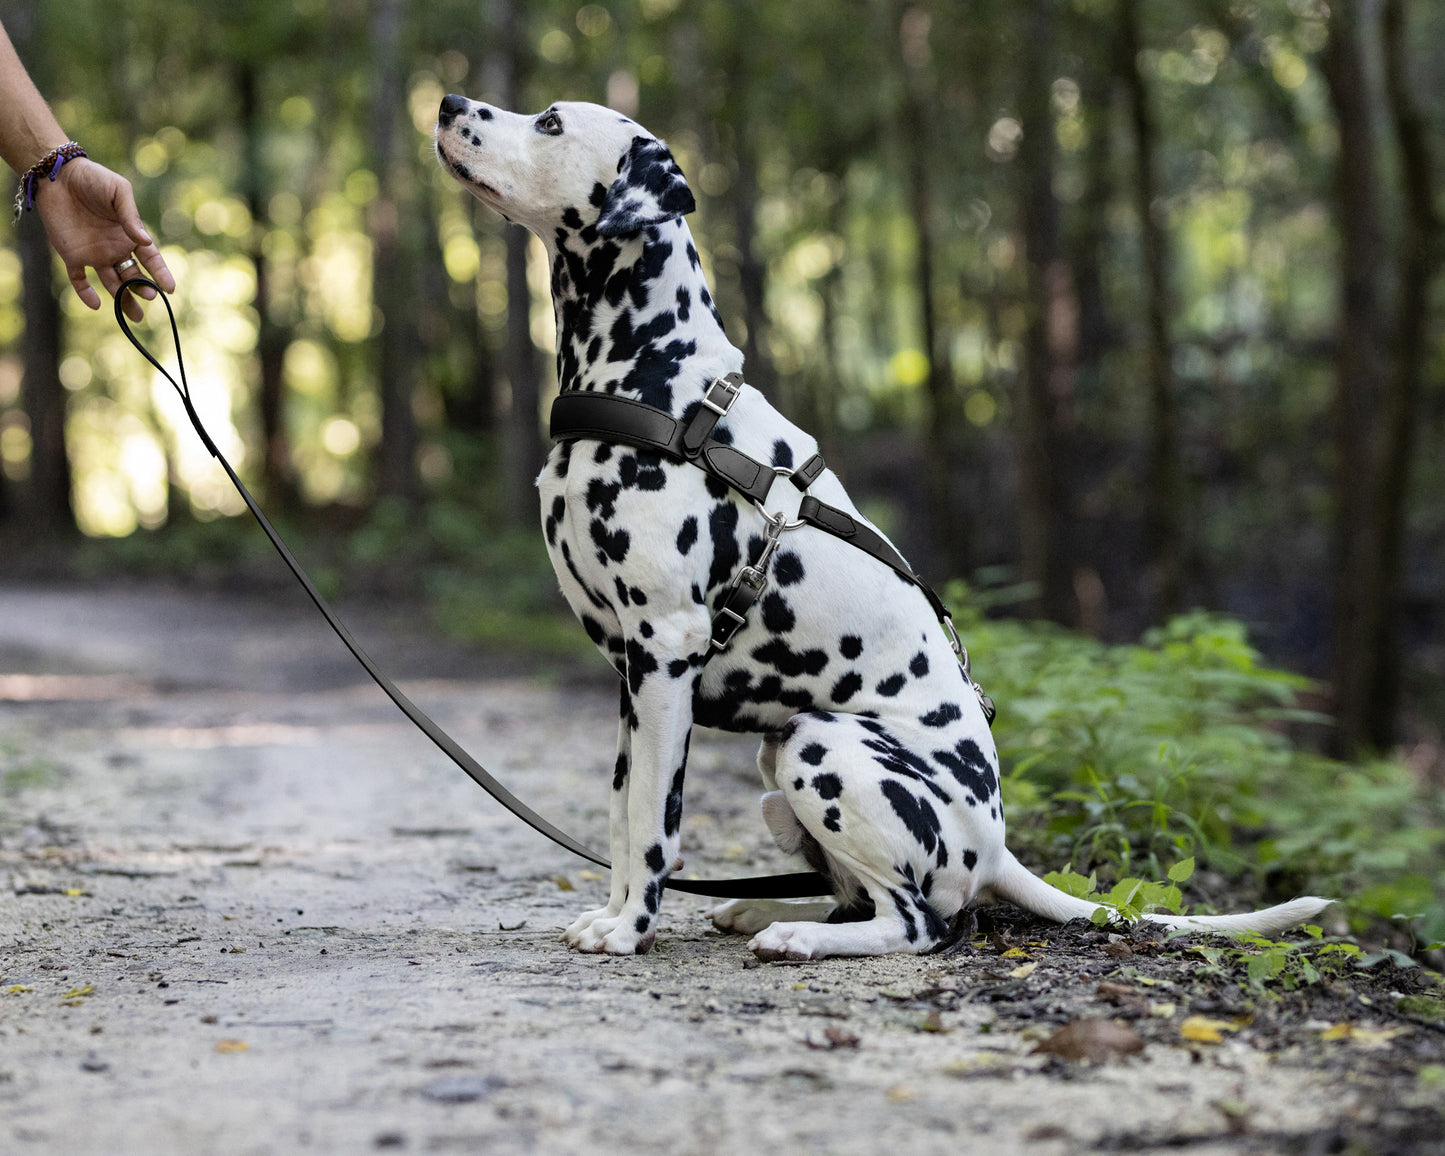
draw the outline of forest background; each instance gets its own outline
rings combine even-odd
[[[1432,912],[1445,928],[1445,342],[1441,342],[1441,125],[1445,124],[1445,7],[1424,0],[7,0],[0,16],[63,125],[96,158],[129,175],[179,285],[175,299],[197,409],[265,507],[302,539],[328,590],[415,589],[418,583],[453,630],[496,642],[562,651],[585,643],[560,608],[538,538],[533,480],[543,454],[544,412],[555,389],[547,268],[541,247],[478,206],[440,171],[430,149],[441,96],[452,91],[536,112],[556,98],[602,101],[667,138],[698,196],[691,223],[731,339],[745,350],[748,379],[813,432],[866,510],[922,571],[959,586],[986,652],[988,640],[1048,669],[1071,638],[1094,665],[1052,687],[1048,710],[1017,709],[1023,754],[1010,764],[1016,805],[1087,787],[1068,835],[1075,863],[1092,865],[1078,834],[1112,822],[1121,790],[1169,837],[1174,853],[1228,842],[1214,793],[1177,805],[1177,783],[1212,757],[1255,774],[1241,752],[1159,750],[1149,774],[1107,760],[1098,720],[1071,695],[1110,663],[1115,716],[1151,717],[1147,738],[1202,734],[1224,716],[1158,715],[1129,698],[1131,684],[1169,675],[1139,658],[1176,645],[1177,685],[1198,705],[1203,670],[1242,678],[1227,694],[1226,723],[1246,712],[1274,758],[1283,745],[1309,762],[1309,788],[1391,789],[1391,830],[1418,837],[1373,866],[1417,880],[1377,904],[1377,914]],[[124,341],[109,314],[85,311],[67,288],[34,218],[0,226],[0,558],[7,573],[243,574],[264,547],[163,384]],[[1260,651],[1310,682],[1270,672],[1225,619],[1174,617],[1203,607],[1247,626]],[[1132,868],[1129,846],[1091,842],[1095,858]],[[1233,816],[1260,829],[1298,809]],[[1012,688],[1018,704],[1039,701],[1039,684]],[[1087,647],[1149,638],[1144,650]],[[1076,719],[1051,739],[1040,720]]]

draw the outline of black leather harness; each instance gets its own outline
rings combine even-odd
[[[947,631],[967,678],[976,693],[991,726],[995,706],[971,678],[967,653],[958,640],[950,612],[936,593],[887,540],[855,516],[820,500],[807,491],[827,467],[821,454],[815,453],[796,468],[768,466],[713,436],[718,422],[729,413],[744,384],[741,372],[713,379],[693,417],[685,422],[643,402],[589,390],[559,394],[550,411],[550,436],[557,441],[585,439],[624,444],[657,452],[675,461],[691,463],[758,505],[767,521],[765,550],[757,560],[743,567],[720,595],[714,607],[708,658],[727,647],[766,588],[768,564],[782,531],[806,524],[847,542],[885,565],[922,592]],[[785,477],[803,494],[794,523],[761,507],[778,477]]]

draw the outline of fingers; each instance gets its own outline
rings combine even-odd
[[[99,296],[94,288],[89,284],[84,266],[76,266],[67,264],[67,272],[68,278],[80,300],[92,310],[99,310],[101,303]]]
[[[117,219],[133,244],[135,254],[151,278],[167,292],[174,292],[175,282],[158,248],[140,218],[129,182],[120,177],[113,201]]]
[[[116,297],[124,280],[135,275],[135,269],[128,269],[124,279],[112,265],[96,269],[102,284],[111,297]],[[136,299],[134,292],[126,292],[122,302],[122,307],[125,314],[131,321],[136,322],[143,320],[143,314],[140,304]],[[81,300],[86,300],[83,294]],[[93,308],[98,307],[98,298],[97,303]]]

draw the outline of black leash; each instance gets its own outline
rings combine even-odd
[[[386,695],[444,753],[476,783],[515,816],[568,851],[610,870],[610,861],[561,830],[520,801],[393,684],[362,649],[313,584],[203,426],[193,405],[181,353],[177,321],[166,294],[153,280],[135,276],[123,282],[115,296],[115,316],[125,336],[178,393],[191,424],[211,455],[220,463],[267,537],[337,636]],[[720,881],[667,879],[666,886],[673,890],[722,898],[788,898],[831,894],[831,885],[824,876],[811,872]],[[170,374],[133,333],[122,311],[123,294],[139,285],[151,288],[167,310],[176,352],[180,382]]]

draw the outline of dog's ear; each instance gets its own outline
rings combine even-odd
[[[596,226],[599,234],[608,238],[633,234],[650,225],[691,213],[696,207],[693,195],[680,168],[664,143],[654,138],[637,136],[620,164],[619,175],[607,191]]]

